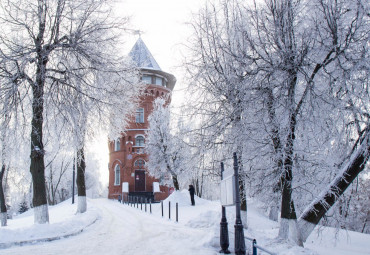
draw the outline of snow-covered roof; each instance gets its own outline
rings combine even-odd
[[[137,41],[131,50],[129,54],[129,55],[139,68],[142,68],[156,70],[162,71],[160,67],[154,58],[141,38],[139,37]]]

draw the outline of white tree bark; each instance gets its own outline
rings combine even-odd
[[[77,213],[82,213],[86,212],[87,208],[87,205],[86,196],[78,196],[78,202],[77,209]]]
[[[305,241],[306,241],[308,237],[312,232],[316,226],[316,224],[311,223],[305,220],[300,219],[298,223],[298,227],[300,231],[301,239]]]
[[[7,226],[7,213],[6,212],[4,213],[0,213],[1,226],[4,227],[2,226]]]
[[[34,223],[37,224],[44,224],[49,222],[48,205],[46,204],[42,205],[39,206],[35,207],[34,208]]]

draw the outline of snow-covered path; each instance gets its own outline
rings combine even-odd
[[[7,249],[1,250],[1,254],[76,254],[80,255],[85,254],[140,254],[144,255],[169,254],[200,254],[204,255],[211,254],[218,254],[217,250],[208,247],[204,247],[205,239],[212,238],[212,232],[209,236],[205,235],[204,229],[195,229],[164,219],[143,212],[135,208],[120,204],[117,202],[104,199],[96,199],[89,202],[98,209],[101,216],[97,222],[86,229],[80,234],[65,239],[48,242],[39,243],[18,247],[12,247]]]
[[[8,221],[8,226],[0,228],[0,255],[64,255],[98,255],[102,254],[117,255],[125,254],[130,255],[163,255],[167,254],[180,255],[214,255],[219,254],[219,224],[221,217],[221,207],[219,201],[210,201],[195,197],[196,206],[191,206],[188,191],[184,190],[180,192],[175,192],[164,201],[164,218],[161,217],[160,203],[153,205],[153,214],[149,213],[136,208],[106,199],[88,199],[88,212],[81,214],[75,214],[77,205],[68,200],[57,205],[49,207],[50,224],[33,225],[33,213],[32,209]],[[280,255],[370,255],[370,235],[324,227],[318,227],[305,244],[305,248],[299,247],[285,241],[276,238],[279,224],[268,219],[256,202],[248,200],[248,229],[244,231],[245,236],[256,238],[258,244]],[[229,224],[230,250],[233,253],[235,212],[235,207],[228,207],[226,211]],[[179,224],[174,221],[174,209],[177,202],[179,206]],[[168,207],[171,201],[172,214],[172,220],[168,220]],[[246,240],[247,251],[251,253],[251,242]],[[23,246],[19,246],[20,243],[27,243]],[[55,240],[50,242],[41,240]]]

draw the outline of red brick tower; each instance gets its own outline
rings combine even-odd
[[[176,82],[176,78],[171,74],[163,72],[144,43],[140,37],[129,54],[140,69],[141,77],[141,81],[146,84],[145,94],[140,99],[140,103],[135,116],[131,120],[124,134],[114,140],[109,142],[109,189],[108,198],[117,199],[122,193],[122,183],[128,183],[128,195],[150,198],[154,197],[156,201],[164,199],[169,195],[169,191],[168,187],[160,186],[160,192],[153,193],[153,182],[159,182],[154,178],[149,176],[145,166],[148,160],[148,156],[144,150],[145,142],[145,131],[149,129],[148,117],[153,110],[153,102],[158,97],[163,97],[170,102],[170,96]],[[127,199],[127,193],[124,193],[124,199]]]

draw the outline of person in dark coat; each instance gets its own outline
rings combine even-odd
[[[118,198],[118,202],[121,203],[121,199],[122,201],[121,196],[122,195],[119,195]]]
[[[191,200],[191,202],[192,206],[195,206],[195,202],[194,198],[195,190],[193,185],[189,185],[189,189],[188,190],[190,194]]]

